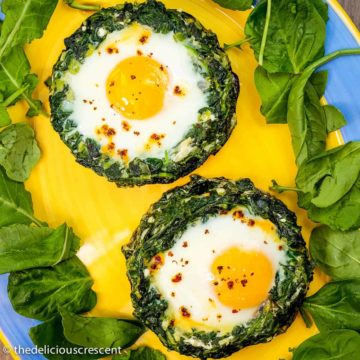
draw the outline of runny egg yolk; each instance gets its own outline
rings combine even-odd
[[[246,251],[236,247],[233,247],[220,254],[215,260],[212,265],[212,272],[214,279],[212,283],[213,289],[219,300],[222,304],[230,308],[235,312],[239,311],[246,308],[257,307],[267,298],[274,275],[274,272],[272,264],[266,255],[260,252],[254,251]]]
[[[113,70],[108,77],[106,87],[107,95],[112,108],[128,119],[144,120],[157,114],[163,107],[165,95],[169,80],[168,72],[164,66],[148,56],[134,56],[121,61]]]

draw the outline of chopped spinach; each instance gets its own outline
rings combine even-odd
[[[11,273],[9,279],[8,291],[10,300],[15,310],[20,314],[27,317],[40,320],[48,320],[54,317],[58,312],[58,308],[61,307],[69,311],[77,313],[85,312],[90,310],[96,305],[96,295],[92,289],[93,281],[88,271],[81,261],[77,257],[73,257],[68,260],[62,262],[53,267],[43,268],[38,268]]]
[[[325,331],[311,337],[303,342],[299,347],[295,349],[292,360],[328,360],[332,359],[343,360],[354,360],[358,359],[360,351],[360,336],[357,332],[350,330],[336,330],[332,331]]]
[[[360,331],[360,278],[329,282],[315,294],[306,298],[303,304],[303,309],[310,313],[320,331],[335,329],[350,329]]]
[[[317,266],[321,267],[321,270],[336,280],[354,278],[360,278],[360,230],[355,230],[347,232],[334,231],[326,226],[321,226],[314,229],[311,234],[310,241],[310,252]]]

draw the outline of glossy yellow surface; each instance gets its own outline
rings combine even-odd
[[[132,309],[130,301],[130,287],[125,274],[125,262],[120,247],[126,243],[149,206],[159,198],[164,191],[188,181],[187,177],[173,184],[120,189],[77,163],[52,127],[48,118],[40,116],[32,120],[42,152],[42,157],[26,186],[32,193],[36,215],[53,226],[66,222],[72,226],[83,242],[80,257],[88,267],[95,281],[94,289],[98,295],[98,304],[91,314],[98,316],[130,316]],[[238,74],[241,82],[241,93],[237,108],[238,124],[229,141],[215,157],[211,157],[196,173],[207,177],[222,176],[234,179],[250,177],[259,188],[267,191],[272,179],[277,179],[280,184],[293,185],[296,171],[289,131],[287,125],[267,125],[259,112],[260,102],[254,86],[253,75],[256,65],[252,51],[245,45],[243,51],[234,49],[229,52],[234,71]],[[73,32],[90,13],[67,8],[61,0],[43,38],[32,43],[27,49],[33,71],[40,76],[40,84],[34,95],[41,98],[49,112],[48,89],[42,84],[51,74],[52,67],[64,46],[62,41]],[[212,29],[218,36],[221,43],[230,43],[243,37],[243,28],[248,12],[225,11],[209,0],[164,0],[166,6],[182,9],[194,15],[207,27]],[[228,358],[230,360],[240,359],[245,360],[264,359],[268,360],[291,359],[291,354],[287,351],[318,331],[315,327],[307,329],[299,316],[286,333],[275,338],[272,342],[246,348]],[[289,208],[297,213],[299,223],[303,228],[303,235],[307,240],[313,224],[306,218],[305,211],[298,209],[296,203],[296,194],[277,195]],[[174,352],[167,352],[153,333],[147,332],[136,345],[145,344],[164,350],[170,360],[188,359]],[[22,120],[26,111],[25,104],[18,104],[11,112],[18,121]],[[311,285],[310,294],[320,288],[326,279],[317,273]],[[108,7],[119,2],[113,1],[95,1]],[[340,143],[341,137],[333,135],[332,145]]]

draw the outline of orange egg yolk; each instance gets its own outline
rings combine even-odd
[[[235,247],[227,250],[217,257],[212,265],[212,271],[214,278],[212,283],[213,289],[219,300],[222,304],[233,309],[234,312],[241,311],[239,310],[258,306],[267,298],[274,275],[274,270],[272,265],[267,256],[260,252],[254,251],[246,251]]]
[[[157,114],[163,107],[165,95],[169,80],[167,69],[155,60],[147,56],[134,56],[121,61],[112,71],[107,80],[106,88],[108,99],[113,109],[128,119],[144,120]]]

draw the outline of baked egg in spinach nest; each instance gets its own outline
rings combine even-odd
[[[285,331],[293,321],[306,293],[312,277],[312,264],[309,260],[307,250],[294,214],[279,200],[257,189],[249,179],[231,181],[224,178],[208,179],[193,175],[189,183],[166,192],[159,201],[154,204],[142,219],[129,244],[123,248],[127,263],[128,278],[131,284],[134,315],[159,336],[165,346],[180,353],[204,359],[225,357],[246,346],[269,341],[276,335]]]
[[[162,3],[151,0],[142,4],[128,3],[104,9],[89,17],[75,33],[65,40],[66,47],[53,69],[50,99],[53,126],[81,164],[121,186],[143,185],[149,183],[169,183],[199,167],[209,156],[220,150],[229,137],[236,123],[235,113],[239,87],[238,78],[232,71],[228,57],[219,45],[216,35],[202,26],[194,17],[182,11],[166,9]]]

